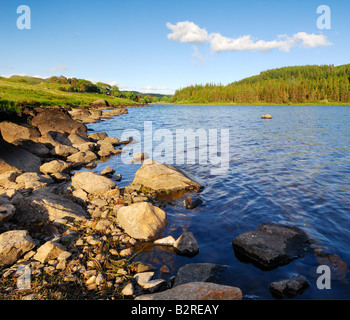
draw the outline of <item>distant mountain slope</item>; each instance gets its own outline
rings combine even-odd
[[[174,103],[250,103],[296,104],[307,103],[342,103],[346,104],[350,103],[350,64],[335,67],[332,65],[323,65],[319,66],[315,65],[286,67],[266,71],[262,72],[258,75],[234,82],[225,86],[212,84],[190,86],[176,91],[174,95]]]

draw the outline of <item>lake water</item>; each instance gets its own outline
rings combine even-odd
[[[173,133],[178,129],[229,129],[229,168],[224,175],[212,175],[210,164],[187,164],[179,165],[206,186],[200,194],[204,204],[192,210],[185,209],[181,199],[166,204],[164,208],[168,216],[169,224],[163,236],[172,235],[175,239],[185,230],[192,231],[199,244],[200,253],[192,258],[184,257],[150,246],[138,255],[138,259],[158,266],[167,265],[172,273],[160,276],[166,278],[177,273],[178,269],[188,263],[206,262],[222,264],[228,266],[216,282],[240,287],[245,298],[262,299],[273,299],[268,288],[270,282],[287,278],[294,274],[303,274],[311,285],[298,299],[350,299],[350,273],[332,269],[331,289],[319,290],[316,285],[317,277],[316,269],[321,263],[313,253],[272,271],[263,271],[249,263],[242,262],[236,257],[231,245],[232,241],[238,234],[254,229],[262,222],[282,223],[303,228],[323,249],[323,253],[336,254],[345,264],[350,265],[350,107],[306,106],[211,106],[155,105],[151,107],[129,108],[128,114],[94,124],[89,124],[88,128],[97,131],[106,131],[109,136],[120,137],[125,129],[137,128],[143,135],[144,121],[152,121],[153,131],[160,128],[168,129]],[[131,183],[140,164],[124,164],[119,155],[98,164],[97,171],[109,165],[124,177],[118,186],[125,186]],[[262,114],[271,113],[273,120],[261,119]]]

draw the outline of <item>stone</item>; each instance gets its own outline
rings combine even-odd
[[[111,224],[111,221],[107,219],[101,219],[103,220],[99,220],[95,227],[96,230],[99,231],[106,231]]]
[[[38,172],[41,165],[41,161],[40,158],[29,152],[19,147],[9,143],[3,140],[0,135],[0,174],[6,172],[10,171],[25,172]]]
[[[67,157],[67,159],[69,162],[76,163],[83,163],[85,164],[98,159],[98,158],[94,152],[90,151],[80,151]]]
[[[8,231],[0,234],[0,267],[11,265],[14,263],[26,253],[28,252],[36,246],[34,241],[29,235],[28,231],[24,230],[14,230]]]
[[[38,139],[40,143],[42,143],[51,150],[57,146],[63,146],[61,145],[67,146],[71,146],[72,144],[70,140],[68,138],[68,134],[66,133],[59,132],[53,131],[49,131],[45,133]]]
[[[186,208],[187,209],[193,209],[197,207],[198,206],[204,202],[198,197],[194,196],[187,196],[185,200],[184,201],[184,205]]]
[[[136,173],[132,184],[137,184],[142,185],[148,188],[159,191],[169,191],[192,190],[197,190],[203,188],[200,184],[189,178],[188,174],[180,169],[170,165],[160,163],[156,161],[151,159],[146,159],[143,163],[140,169]]]
[[[116,172],[115,171],[114,169],[110,167],[107,167],[103,169],[100,173],[100,175],[112,175]]]
[[[154,245],[169,246],[173,246],[175,243],[175,239],[171,236],[167,236],[167,237],[159,239],[155,241],[154,240]]]
[[[112,137],[106,137],[104,140],[104,141],[113,145],[114,146],[116,146],[120,144],[120,142],[118,138]]]
[[[134,300],[242,300],[242,293],[240,289],[235,287],[229,286],[206,282],[192,282],[190,283],[186,283],[164,291],[152,294],[138,296]]]
[[[16,179],[21,173],[17,171],[8,171],[1,174],[0,175],[0,185],[4,186],[9,182],[15,182]]]
[[[263,115],[262,118],[263,119],[272,119],[272,116],[269,114],[265,114],[267,115]]]
[[[89,134],[88,137],[90,140],[91,142],[91,140],[96,142],[100,140],[103,140],[108,137],[107,133],[105,132],[96,132]]]
[[[143,240],[153,240],[157,238],[164,230],[167,224],[166,213],[161,209],[152,205],[151,203],[145,202],[138,202],[130,205],[119,209],[117,215],[117,220],[119,224],[125,231],[128,235],[136,239]]]
[[[86,137],[87,131],[87,127],[79,121],[73,120],[69,113],[58,109],[54,109],[50,108],[51,109],[43,109],[35,116],[33,118],[31,122],[33,126],[37,127],[42,135],[50,131],[54,131],[64,133],[75,133],[80,135]]]
[[[90,151],[94,152],[97,148],[98,147],[96,143],[90,142],[85,142],[87,143],[80,144],[76,145],[78,144],[72,145],[80,151],[83,152],[87,153],[86,152]]]
[[[16,146],[17,146],[39,157],[45,157],[49,155],[50,153],[50,149],[44,144],[39,142],[35,142],[31,140],[18,140],[15,142]]]
[[[111,180],[103,176],[90,172],[78,172],[73,176],[72,181],[72,186],[76,189],[81,189],[88,193],[97,195],[99,194],[103,195],[112,190],[113,189],[117,188],[116,183]]]
[[[115,148],[111,143],[105,142],[105,140],[101,140],[103,141],[99,141],[97,144],[99,148],[98,155],[101,157],[106,157],[108,156],[117,154],[118,152]]]
[[[72,145],[79,145],[87,143],[89,143],[89,139],[85,137],[79,135],[75,133],[73,133],[69,135],[68,138]]]
[[[37,252],[34,256],[33,259],[42,262],[40,263],[45,263],[51,260],[55,259],[60,256],[61,253],[66,251],[66,248],[60,244],[54,241],[47,241],[47,242],[38,248]]]
[[[129,297],[133,296],[134,294],[134,288],[132,283],[131,282],[129,283],[124,287],[122,291],[121,290],[122,295]]]
[[[29,125],[18,124],[8,121],[4,121],[0,122],[0,131],[2,136],[4,140],[10,143],[14,143],[18,141],[19,140],[30,140],[36,142],[40,136],[40,133],[37,128],[29,126]]]
[[[278,224],[268,223],[263,223],[258,226],[256,230],[243,233],[239,235],[233,240],[232,245],[238,258],[242,256],[261,269],[272,269],[282,265],[286,265],[295,259],[304,256],[308,250],[308,243],[309,239],[306,233],[302,230],[296,227]]]
[[[54,182],[49,176],[44,176],[38,173],[34,172],[29,172],[19,175],[16,179],[16,183],[18,184],[19,188],[31,188],[35,190],[37,189],[46,187]]]
[[[225,267],[216,264],[208,263],[195,263],[191,264],[187,264],[179,269],[175,280],[174,287],[185,283],[194,282],[211,282],[216,283],[218,277]]]
[[[16,210],[15,206],[10,202],[10,200],[5,197],[1,196],[0,197],[0,225],[4,222],[10,219],[14,214]]]
[[[71,167],[72,166],[68,163],[62,160],[52,160],[52,161],[45,163],[40,167],[40,171],[45,174],[60,173],[66,173],[70,171]]]
[[[52,188],[48,187],[33,191],[33,193],[28,197],[24,197],[15,204],[17,209],[16,214],[16,218],[20,221],[34,220],[39,222],[46,221],[53,221],[57,219],[72,218],[76,220],[84,220],[87,215],[86,211],[78,204],[67,198],[56,194],[52,192]]]
[[[185,232],[175,241],[174,246],[175,250],[178,254],[187,256],[192,257],[199,253],[199,247],[197,242],[192,232]]]
[[[270,283],[269,288],[272,294],[277,298],[282,298],[286,297],[291,298],[303,293],[308,286],[309,288],[309,283],[305,277],[301,275],[295,275],[287,279],[278,281]]]
[[[146,159],[149,159],[149,157],[147,153],[143,153],[142,152],[138,153],[134,153],[133,156],[133,160],[132,162],[136,163],[140,163]]]
[[[80,151],[78,149],[74,147],[61,144],[57,144],[54,149],[52,149],[50,153],[55,156],[66,157],[67,157]]]

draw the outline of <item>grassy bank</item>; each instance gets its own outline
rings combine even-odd
[[[73,107],[86,106],[90,103],[96,100],[103,99],[114,105],[136,105],[137,103],[129,99],[119,98],[103,94],[96,93],[74,92],[69,92],[65,91],[64,84],[49,83],[45,82],[33,83],[24,82],[19,79],[14,79],[0,78],[0,110],[17,111],[26,106],[49,106]]]

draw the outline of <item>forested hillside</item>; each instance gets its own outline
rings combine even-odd
[[[303,66],[287,67],[265,71],[256,76],[251,77],[229,84],[225,86],[212,84],[190,86],[176,91],[173,99],[175,103],[259,103],[290,104],[313,103],[350,103],[350,64],[340,66],[326,65],[319,66],[315,65]]]

